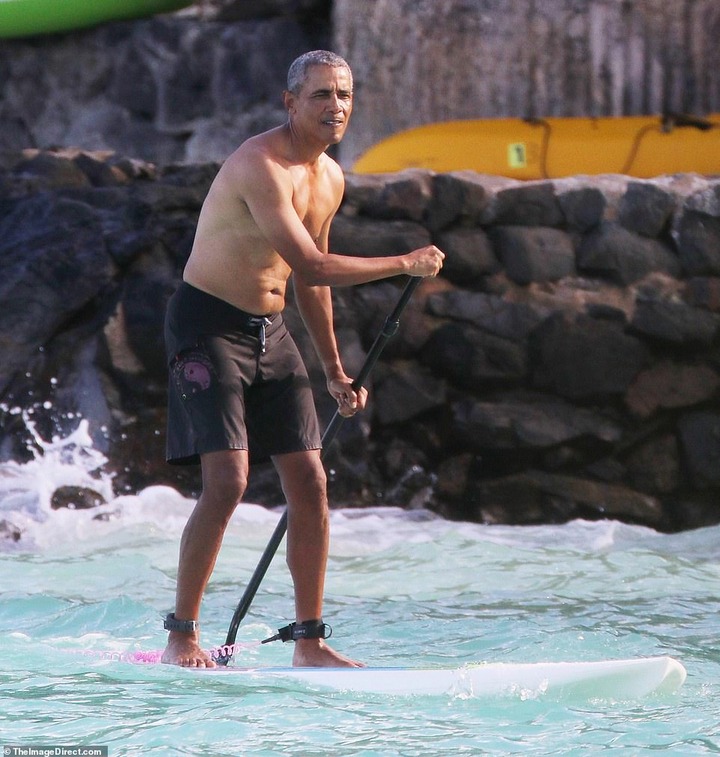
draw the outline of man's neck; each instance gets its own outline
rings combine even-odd
[[[319,143],[312,143],[304,139],[294,130],[292,122],[288,121],[282,128],[288,149],[288,156],[291,162],[310,166],[317,165],[320,156],[323,155],[329,146],[329,144]]]

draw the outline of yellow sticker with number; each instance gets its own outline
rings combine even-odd
[[[517,143],[512,143],[508,144],[508,165],[512,168],[523,168],[527,167],[527,151],[526,144],[522,142]]]

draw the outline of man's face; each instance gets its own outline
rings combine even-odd
[[[298,95],[290,95],[289,107],[295,126],[305,131],[309,130],[325,144],[336,144],[342,139],[349,121],[353,103],[351,74],[347,69],[315,64],[308,69],[307,77]]]

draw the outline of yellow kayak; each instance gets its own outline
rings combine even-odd
[[[191,0],[0,0],[0,38],[12,38],[67,31],[96,25],[105,22],[148,16],[160,13],[173,11],[192,4]]]
[[[619,173],[642,178],[685,172],[720,175],[720,113],[703,117],[683,115],[587,118],[507,119],[463,120],[434,123],[400,132],[378,143],[361,156],[351,169],[358,173],[394,172],[413,167],[442,172],[467,169],[525,180],[587,174]]]

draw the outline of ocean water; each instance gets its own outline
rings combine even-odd
[[[109,755],[294,755],[298,756],[443,755],[695,755],[720,753],[720,675],[719,630],[720,528],[667,535],[610,521],[541,527],[508,527],[446,522],[422,511],[386,509],[333,511],[325,618],[334,628],[333,645],[341,651],[373,665],[454,667],[476,662],[584,661],[669,654],[684,663],[689,677],[679,692],[630,700],[563,698],[532,690],[496,696],[388,696],[326,691],[300,684],[283,686],[261,679],[242,686],[221,675],[195,675],[170,666],[132,662],[163,649],[162,616],[172,608],[178,539],[193,503],[167,487],[152,487],[132,496],[113,497],[111,484],[82,424],[70,438],[37,443],[34,462],[0,464],[0,516],[23,529],[20,541],[0,541],[0,743],[12,755],[14,746],[107,746]],[[203,608],[203,643],[207,648],[223,642],[235,606],[277,521],[278,512],[244,504],[233,518]],[[240,629],[235,665],[289,665],[292,645],[257,643],[292,618],[291,582],[280,551]],[[93,484],[105,492],[109,503],[95,510],[51,510],[50,497],[57,486]]]

